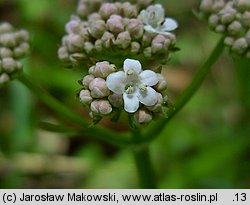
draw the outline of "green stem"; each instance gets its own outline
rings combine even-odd
[[[133,153],[137,170],[138,175],[141,188],[148,189],[152,189],[157,188],[156,183],[156,179],[150,156],[149,147],[149,146],[150,145],[142,143],[144,144],[139,144],[134,146],[133,149]],[[136,144],[142,138],[140,129],[137,126],[133,119],[133,116],[129,115],[129,123],[133,140],[133,143]]]
[[[178,113],[191,98],[197,90],[198,90],[209,71],[210,69],[218,59],[220,56],[223,50],[224,46],[224,37],[221,37],[221,38],[212,52],[209,57],[201,67],[198,71],[191,83],[185,90],[177,100],[176,105],[175,103],[175,108],[170,111],[167,118],[161,120],[156,123],[149,129],[145,135],[145,138],[142,139],[142,141],[150,141],[156,138],[161,132],[164,128],[167,123]]]
[[[130,144],[131,142],[131,138],[126,133],[117,135],[117,133],[102,127],[89,127],[89,123],[82,117],[78,115],[77,115],[59,101],[53,97],[48,93],[33,82],[27,75],[23,74],[19,77],[19,81],[22,83],[32,91],[39,99],[56,113],[60,116],[83,127],[79,130],[85,134],[83,135],[87,135],[95,137],[95,138],[110,142],[110,143],[118,145]]]

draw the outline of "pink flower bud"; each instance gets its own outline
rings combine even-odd
[[[102,20],[98,20],[90,24],[89,31],[92,36],[97,39],[101,37],[106,30],[106,25],[104,21]]]
[[[123,106],[123,99],[122,95],[119,95],[115,93],[113,93],[109,95],[108,98],[109,101],[114,107],[119,108]]]
[[[110,114],[112,111],[112,107],[110,103],[106,100],[95,100],[91,103],[90,107],[91,111],[95,114],[101,115],[102,116]]]
[[[87,17],[88,13],[88,9],[86,3],[79,1],[77,8],[77,13],[80,17],[85,18]]]
[[[91,96],[94,98],[102,98],[108,96],[110,94],[110,90],[108,88],[106,84],[106,81],[104,79],[100,78],[96,78],[92,80],[89,85],[89,88],[91,92]]]
[[[87,59],[87,58],[86,54],[82,53],[74,53],[70,55],[69,58],[72,62],[76,62],[81,61],[85,59]]]
[[[28,43],[27,42],[23,42],[25,43],[22,43],[17,47],[14,49],[14,54],[15,58],[20,58],[29,54],[30,50],[30,47]]]
[[[128,31],[124,31],[124,32],[119,33],[115,41],[115,46],[116,44],[118,48],[127,49],[125,48],[129,47],[130,43],[131,43],[131,39],[130,35]]]
[[[15,38],[18,43],[24,42],[25,40],[25,42],[29,41],[29,37],[30,39],[29,35],[28,31],[27,31],[23,29],[22,29],[18,31],[16,31],[14,35],[15,35]]]
[[[131,52],[132,54],[136,54],[140,51],[140,47],[141,47],[139,43],[135,41],[134,40],[131,44]]]
[[[107,61],[102,61],[104,62],[100,62],[96,63],[96,65],[90,68],[89,73],[95,76],[95,77],[106,78],[108,75],[116,70],[114,65],[113,64],[109,64],[109,62]]]
[[[69,61],[69,54],[66,47],[64,46],[63,46],[59,48],[58,51],[58,56],[61,61],[65,62]]]
[[[233,21],[230,25],[229,23],[228,30],[229,34],[234,35],[235,35],[240,32],[241,32],[242,28],[242,26],[240,22],[238,21]]]
[[[154,104],[156,105],[151,106],[147,106],[147,109],[154,112],[157,112],[161,110],[163,102],[163,98],[161,94],[159,92],[158,94],[158,98],[156,103]]]
[[[208,20],[208,23],[210,27],[214,29],[215,27],[216,29],[216,27],[219,23],[220,19],[218,15],[216,14],[214,14],[210,16]]]
[[[121,32],[124,31],[124,24],[121,16],[114,14],[112,15],[111,15],[109,19],[107,21],[107,27],[110,32],[111,30],[111,32],[116,34]]]
[[[80,28],[80,18],[76,16],[72,16],[70,21],[65,25],[65,31],[70,34],[71,33],[73,33],[77,34],[79,32]]]
[[[134,115],[134,117],[137,123],[142,124],[144,124],[150,122],[152,119],[152,115],[149,111],[142,109],[138,110]]]
[[[86,75],[80,82],[85,88],[89,88],[89,85],[91,81],[95,78],[93,75]]]
[[[245,11],[242,16],[242,21],[244,26],[249,28],[250,26],[250,11]]]
[[[142,39],[142,45],[145,47],[150,45],[152,40],[155,35],[155,34],[147,32],[144,32]]]
[[[92,102],[93,98],[91,97],[90,92],[89,90],[81,90],[79,94],[79,96],[80,102],[84,104],[84,105],[88,105]]]
[[[230,37],[226,37],[224,41],[224,44],[227,46],[232,46],[234,42],[234,38]]]
[[[98,20],[101,20],[102,18],[100,14],[98,13],[93,13],[89,15],[88,18],[89,23],[93,23]]]
[[[102,45],[103,47],[108,49],[108,48],[112,47],[113,43],[114,45],[115,38],[113,34],[109,32],[105,32],[102,37],[101,39],[102,43]]]
[[[157,75],[158,77],[159,82],[158,80],[158,82],[154,87],[155,90],[159,92],[161,92],[167,89],[167,82],[164,77],[164,76],[158,73]]]
[[[99,11],[99,13],[102,17],[102,18],[106,20],[107,19],[113,14],[116,14],[118,12],[117,9],[116,5],[112,3],[103,3]]]
[[[232,47],[232,50],[237,53],[239,54],[243,54],[246,50],[248,48],[248,44],[245,38],[243,37],[240,38],[236,40],[235,41]]]
[[[84,42],[82,38],[81,37],[81,36],[74,34],[70,34],[66,36],[65,35],[64,40],[65,44],[70,52],[74,52],[81,51],[83,47]]]
[[[153,40],[151,45],[152,49],[152,53],[162,53],[166,51],[170,45],[171,43],[169,39],[167,39],[164,35],[158,34],[160,35],[155,36]]]
[[[127,26],[127,30],[128,30],[133,40],[134,39],[140,39],[142,37],[144,30],[144,26],[143,22],[139,19],[130,19],[128,22]]]

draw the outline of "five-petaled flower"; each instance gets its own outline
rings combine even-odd
[[[164,8],[159,4],[149,6],[146,10],[143,10],[141,11],[139,16],[140,18],[143,22],[145,24],[144,29],[149,32],[153,33],[157,33],[167,35],[172,34],[169,32],[175,30],[178,26],[178,24],[176,20],[172,18],[165,18],[164,13]]]
[[[111,74],[107,76],[106,82],[109,89],[113,92],[119,95],[123,95],[124,104],[124,108],[126,112],[132,113],[136,112],[139,107],[140,103],[141,103],[147,106],[153,106],[157,101],[158,97],[158,93],[154,89],[150,87],[156,85],[159,81],[156,73],[151,70],[142,70],[140,62],[137,60],[129,59],[125,59],[123,67],[124,71],[119,71]]]

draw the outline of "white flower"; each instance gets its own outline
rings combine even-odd
[[[126,112],[132,113],[136,112],[139,107],[140,102],[147,106],[152,106],[157,102],[158,98],[158,93],[154,89],[149,86],[155,86],[158,82],[158,78],[156,73],[150,70],[142,70],[140,62],[137,60],[129,59],[125,59],[123,67],[124,71],[119,71],[111,74],[107,76],[106,82],[109,89],[113,92],[119,95],[123,95],[124,104],[124,108]]]
[[[144,29],[149,32],[154,33],[164,34],[167,35],[172,34],[168,31],[172,31],[175,30],[178,26],[178,24],[176,20],[172,18],[165,18],[164,15],[164,8],[159,4],[149,6],[146,10],[142,10],[140,13],[139,17],[143,22],[145,24]]]

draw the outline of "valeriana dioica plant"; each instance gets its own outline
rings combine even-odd
[[[167,63],[177,49],[178,39],[174,33],[178,28],[178,16],[174,18],[169,16],[161,4],[153,4],[151,0],[147,1],[140,0],[125,2],[114,2],[95,0],[91,1],[85,0],[79,0],[76,11],[65,25],[65,34],[58,49],[58,57],[65,66],[69,68],[79,67],[84,75],[79,77],[80,88],[77,96],[84,109],[88,111],[89,117],[80,116],[71,109],[39,87],[30,77],[25,74],[19,73],[22,67],[20,59],[28,54],[29,48],[28,42],[29,38],[28,32],[24,30],[16,30],[8,23],[4,22],[0,24],[0,86],[16,77],[33,92],[43,102],[53,110],[55,114],[68,120],[74,125],[79,126],[61,125],[63,129],[83,135],[91,136],[119,146],[130,147],[133,151],[140,181],[142,188],[157,188],[157,182],[150,158],[149,143],[158,135],[177,112],[185,105],[200,86],[210,69],[222,53],[224,45],[228,46],[231,51],[243,57],[250,58],[250,52],[249,48],[250,42],[250,0],[242,0],[226,1],[201,0],[199,9],[201,14],[206,18],[210,27],[223,35],[211,54],[198,70],[191,83],[177,99],[173,106],[169,107],[168,94],[168,77],[162,74],[162,65]],[[103,118],[108,118],[115,122],[119,121],[121,113],[127,116],[126,121],[130,128],[127,132],[119,133],[103,126],[97,125]],[[43,124],[43,128],[57,130],[58,126],[51,124]],[[143,126],[146,131],[140,131]],[[154,120],[158,123],[150,123]]]

